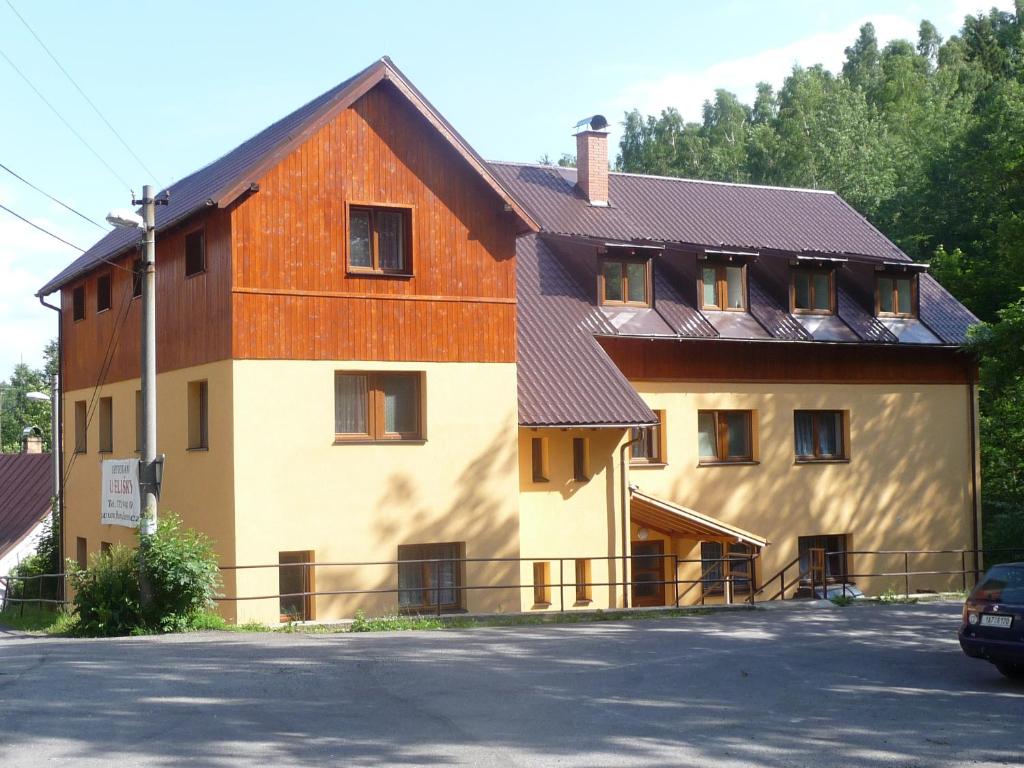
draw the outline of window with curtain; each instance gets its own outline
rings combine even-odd
[[[705,265],[701,270],[702,282],[702,309],[741,310],[746,309],[746,303],[744,282],[745,278],[745,267],[723,264],[713,265]]]
[[[701,463],[721,463],[753,461],[753,443],[752,434],[753,412],[748,410],[709,410],[698,412],[698,445],[699,459]]]
[[[423,434],[421,392],[422,375],[418,373],[364,372],[335,372],[335,440],[420,440]]]
[[[649,261],[631,261],[605,260],[601,265],[599,294],[602,304],[622,304],[640,306],[649,306]]]
[[[464,542],[451,543],[403,545],[398,547],[398,573],[399,605],[402,610],[431,609],[458,610],[463,608],[462,569],[465,547]]]
[[[348,254],[348,267],[351,271],[406,275],[411,273],[410,244],[411,210],[402,208],[351,206],[349,210]]]
[[[801,268],[792,271],[791,295],[791,311],[798,313],[821,314],[834,314],[833,270],[814,270]]]
[[[911,317],[916,316],[917,292],[917,276],[905,276],[883,275],[876,278],[876,315],[885,316]]]
[[[803,461],[826,460],[841,460],[847,458],[844,412],[840,411],[822,410],[801,410],[794,412],[794,428],[795,452],[797,459]]]

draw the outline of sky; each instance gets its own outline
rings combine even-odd
[[[832,0],[739,0],[656,2],[444,2],[293,2],[181,0],[159,3],[0,0],[0,163],[102,225],[109,210],[127,206],[145,182],[166,186],[217,158],[264,127],[383,56],[388,55],[485,159],[531,161],[575,151],[572,128],[581,118],[601,112],[616,126],[630,108],[653,114],[673,105],[688,119],[700,120],[702,102],[723,87],[751,103],[758,80],[778,86],[795,64],[838,69],[861,24],[872,20],[882,44],[893,38],[915,39],[920,20],[927,17],[945,37],[957,33],[964,16],[995,6],[1011,11],[1012,0],[866,0],[839,3]],[[0,210],[0,380],[19,362],[40,366],[44,344],[57,335],[56,313],[40,306],[33,294],[79,253]],[[104,231],[52,202],[0,168],[0,203],[81,248],[88,248]],[[139,164],[66,78],[12,10],[12,4],[144,165]],[[72,132],[12,67],[12,62],[73,128]]]

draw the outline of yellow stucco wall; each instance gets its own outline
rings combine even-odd
[[[234,361],[237,561],[248,564],[276,563],[280,551],[314,550],[317,562],[395,561],[399,544],[465,542],[467,557],[518,557],[519,549],[516,387],[515,364],[396,363],[309,361]],[[426,440],[407,444],[334,444],[334,372],[340,370],[395,370],[424,372]],[[316,568],[316,590],[395,589],[398,581],[394,565]],[[351,616],[357,607],[372,615],[395,612],[398,602],[396,593],[373,596],[326,596],[317,598],[314,615],[321,620]],[[467,590],[465,604],[470,611],[514,611],[520,608],[516,589]],[[499,565],[467,564],[468,584],[515,585],[515,562]],[[238,576],[239,595],[277,595],[277,569],[241,571]],[[276,620],[279,608],[276,600],[239,602],[238,619]]]
[[[797,538],[802,535],[848,534],[853,549],[956,549],[972,547],[971,450],[968,388],[955,385],[828,385],[643,382],[633,382],[650,407],[667,411],[667,467],[631,468],[629,481],[645,492],[677,502],[769,539],[758,568],[759,578],[769,577],[797,555]],[[757,465],[698,466],[697,413],[701,409],[748,409],[756,411]],[[849,411],[850,462],[831,464],[797,464],[794,459],[793,411],[799,409],[831,409]],[[903,557],[855,556],[850,568],[860,572],[903,571]],[[911,557],[912,570],[951,570],[961,568],[959,555]],[[959,587],[960,577],[914,576],[910,590]],[[855,578],[867,593],[905,588],[902,578]]]
[[[177,513],[186,527],[202,531],[212,539],[223,565],[234,563],[233,454],[232,365],[229,360],[158,374],[157,379],[157,419],[158,451],[166,455],[164,483],[158,509]],[[101,459],[137,458],[135,395],[140,386],[138,379],[117,382],[101,387],[97,397],[111,397],[113,409],[113,452],[99,454],[99,410],[97,406],[87,433],[87,453],[75,455],[75,401],[91,401],[93,389],[66,392],[64,397],[65,499],[65,553],[68,558],[76,557],[76,537],[86,537],[89,554],[99,551],[102,541],[135,546],[137,540],[133,529],[100,524],[100,501]],[[188,450],[187,396],[188,382],[206,380],[209,387],[209,451]],[[230,590],[232,576],[227,572],[224,586]],[[232,616],[231,604],[226,604],[225,616]]]
[[[575,580],[575,557],[591,559],[591,583],[621,581],[621,564],[607,558],[621,555],[621,493],[618,448],[625,434],[623,429],[562,430],[561,429],[523,429],[519,433],[519,508],[522,557],[549,562],[552,583],[574,584]],[[535,604],[533,589],[523,589],[522,610],[554,610],[576,608],[604,608],[621,605],[621,587],[592,586],[590,603],[577,604],[574,586],[565,586],[562,595],[557,587],[551,587],[551,605]],[[589,443],[589,481],[574,481],[572,440],[584,437]],[[547,441],[548,482],[534,483],[532,475],[532,442],[535,437]],[[520,574],[521,584],[533,584],[533,561],[523,561]],[[561,567],[557,558],[567,558]]]

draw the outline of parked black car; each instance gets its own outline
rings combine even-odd
[[[1008,563],[992,567],[979,582],[965,602],[959,638],[962,649],[967,656],[991,661],[1005,677],[1024,680],[1024,563]]]

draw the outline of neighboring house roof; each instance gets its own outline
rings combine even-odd
[[[47,453],[35,454],[0,454],[0,557],[23,540],[49,513],[54,492],[52,455]]]
[[[614,330],[543,240],[532,234],[519,237],[516,254],[519,423],[524,426],[615,426],[657,424],[657,418],[596,341],[595,335],[612,335]]]
[[[408,80],[387,56],[356,74],[260,132],[220,158],[163,190],[158,197],[169,191],[168,204],[156,207],[156,228],[158,233],[178,224],[208,206],[226,207],[252,188],[258,179],[335,114],[349,106],[378,83],[386,80],[392,83],[521,219],[526,229],[536,229],[536,224],[496,177],[488,165]],[[46,296],[88,272],[101,263],[118,257],[138,244],[141,239],[141,230],[115,229],[101,239],[39,290],[37,296]]]

